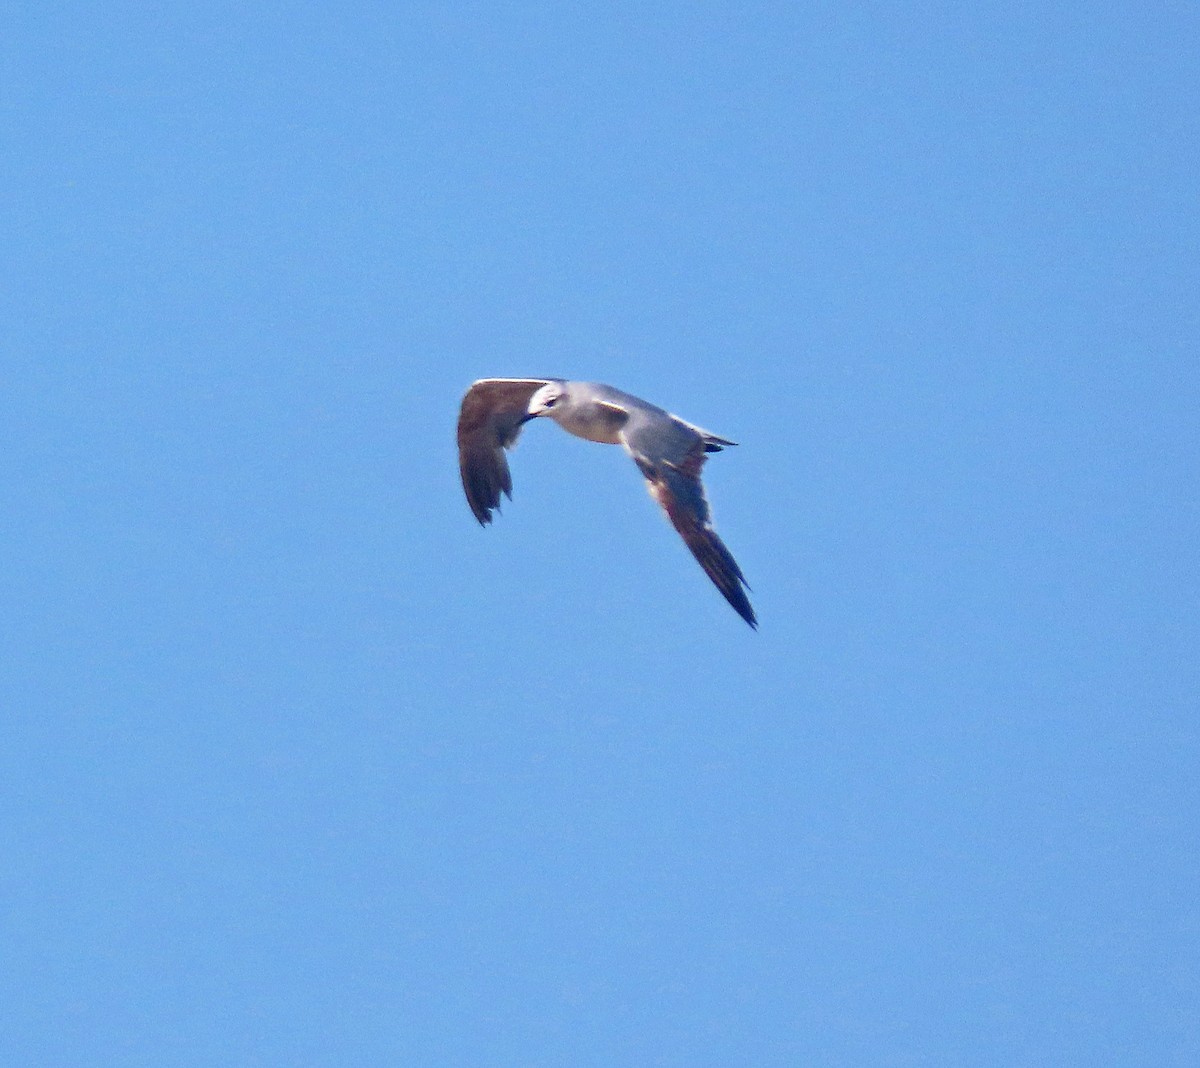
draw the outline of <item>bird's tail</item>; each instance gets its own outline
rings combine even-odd
[[[705,453],[713,453],[721,451],[725,446],[737,446],[736,442],[718,436],[706,431],[701,430]]]

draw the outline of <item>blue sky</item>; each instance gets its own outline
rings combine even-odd
[[[1197,538],[1199,18],[1187,4],[890,4],[84,4],[2,5],[3,373],[0,394],[0,702],[0,910],[5,1063],[56,1065],[1194,1065],[1200,1056]],[[452,427],[467,384],[491,376],[558,375],[611,382],[741,443],[706,468],[718,528],[748,574],[762,629],[755,635],[725,605],[647,497],[629,458],[533,424],[513,457],[516,498],[486,532],[471,519],[458,484]]]

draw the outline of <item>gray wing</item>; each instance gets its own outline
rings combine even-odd
[[[479,523],[484,526],[492,521],[492,510],[499,508],[501,492],[511,499],[512,489],[511,477],[504,450],[514,445],[521,430],[521,421],[533,393],[553,379],[483,379],[472,384],[464,396],[457,425],[457,438],[462,483],[468,504]]]
[[[712,527],[710,511],[700,476],[709,444],[704,436],[676,419],[634,423],[623,434],[626,445],[647,481],[650,491],[705,572],[735,611],[753,628],[757,627],[756,616],[746,594],[749,587],[737,562]]]

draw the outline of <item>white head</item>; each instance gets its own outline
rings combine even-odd
[[[556,408],[565,402],[567,395],[565,384],[561,382],[549,382],[537,390],[530,398],[525,415],[522,422],[544,415],[553,415]]]

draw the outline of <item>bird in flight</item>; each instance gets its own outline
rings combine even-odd
[[[735,443],[693,425],[656,406],[607,385],[555,379],[496,379],[482,379],[472,384],[463,398],[457,428],[461,477],[468,504],[481,526],[489,524],[503,494],[512,499],[512,483],[505,450],[513,447],[525,423],[540,416],[552,419],[568,432],[594,442],[622,445],[640,469],[651,493],[713,583],[742,619],[755,629],[758,621],[745,592],[749,587],[735,559],[712,528],[710,511],[700,476],[707,455]]]

